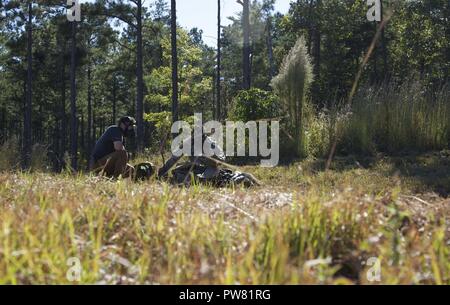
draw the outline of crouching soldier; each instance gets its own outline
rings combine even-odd
[[[120,118],[117,125],[108,127],[102,136],[97,141],[91,156],[90,165],[90,170],[98,174],[104,174],[105,176],[117,178],[121,176],[125,178],[133,176],[134,168],[128,162],[128,154],[125,148],[125,138],[129,138],[134,137],[135,133],[134,129],[136,124],[135,119],[126,115],[125,117]]]
[[[202,132],[200,135],[195,136],[192,134],[183,141],[183,147],[190,142],[191,151],[189,157],[191,163],[187,167],[198,166],[204,167],[204,170],[198,177],[205,180],[215,178],[219,173],[218,162],[214,161],[225,162],[225,154],[220,146],[213,139]],[[166,178],[170,170],[183,156],[183,151],[181,147],[178,147],[172,154],[171,158],[158,170],[158,178]],[[197,141],[200,143],[201,147],[209,147],[215,151],[212,157],[203,156],[203,153],[198,156],[194,156],[194,146]]]

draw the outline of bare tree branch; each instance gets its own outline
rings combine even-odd
[[[97,15],[102,16],[113,18],[115,18],[127,24],[135,29],[137,29],[137,26],[132,22],[118,15],[107,13],[100,13]]]
[[[134,48],[130,48],[132,47],[126,46],[126,45],[122,43],[118,40],[114,38],[114,42],[118,44],[120,46],[132,52],[134,52],[137,50]]]

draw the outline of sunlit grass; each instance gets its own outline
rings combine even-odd
[[[114,182],[90,176],[14,173],[0,173],[0,283],[121,283],[206,284],[369,283],[367,273],[372,266],[363,265],[372,257],[381,259],[381,283],[425,283],[450,284],[449,201],[435,193],[432,185],[425,185],[419,176],[406,176],[396,172],[396,160],[380,160],[368,167],[355,165],[352,159],[336,163],[334,170],[324,173],[313,160],[273,169],[246,167],[266,184],[254,189],[216,189],[200,186],[177,188],[154,181],[139,183],[124,181]],[[73,282],[68,281],[68,260],[71,256],[78,258],[82,266],[81,281]],[[431,158],[435,162],[448,171],[448,159]]]

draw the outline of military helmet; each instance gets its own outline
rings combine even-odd
[[[130,126],[134,126],[136,125],[136,121],[133,117],[129,116],[125,116],[121,117],[118,121],[118,124],[116,125],[120,126],[121,123],[125,123],[123,124]]]

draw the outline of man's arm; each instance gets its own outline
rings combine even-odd
[[[182,156],[178,156],[172,155],[170,159],[158,170],[158,177],[163,177],[167,175],[169,171],[178,161],[181,157]]]
[[[180,160],[183,155],[183,151],[181,147],[177,147],[173,152],[172,150],[172,155],[170,159],[166,161],[164,165],[158,170],[158,177],[165,177],[173,166]],[[188,144],[192,144],[192,138],[190,135],[189,137],[183,140],[183,147]]]
[[[125,148],[122,141],[114,141],[113,144],[114,144],[114,148],[116,151],[120,151],[125,150]]]

